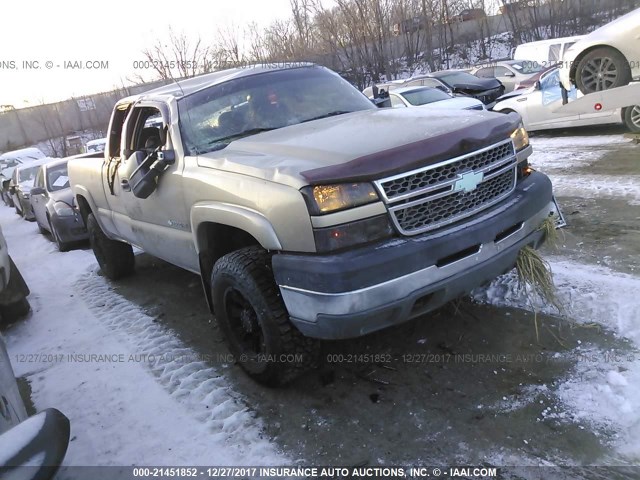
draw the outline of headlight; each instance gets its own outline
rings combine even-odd
[[[521,122],[519,126],[510,136],[514,144],[516,151],[520,151],[521,150],[529,145],[529,136]]]
[[[62,202],[58,202],[54,204],[54,209],[57,215],[60,216],[70,216],[74,215],[74,211],[72,207],[71,207],[67,204]]]
[[[312,215],[321,215],[355,207],[378,201],[379,197],[372,184],[368,183],[347,183],[341,184],[304,187],[301,191],[305,199],[309,210]]]

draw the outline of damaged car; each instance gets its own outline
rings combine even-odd
[[[422,76],[411,78],[404,83],[404,86],[428,86],[437,88],[453,95],[471,97],[479,100],[489,109],[493,107],[497,98],[501,96],[505,93],[505,88],[500,81],[494,78],[481,78],[466,72],[457,70],[447,70],[427,74]]]

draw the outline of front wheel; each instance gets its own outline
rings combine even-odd
[[[575,74],[575,81],[579,90],[585,95],[595,92],[614,88],[626,85],[632,80],[629,63],[621,53],[611,48],[604,47],[595,49],[586,54],[578,63]]]
[[[69,250],[70,244],[61,240],[59,235],[55,227],[55,224],[49,218],[49,224],[51,235],[57,247],[60,252],[65,252]]]
[[[260,247],[248,247],[226,255],[219,259],[214,266],[211,279],[212,298],[217,321],[225,336],[230,349],[236,360],[253,379],[268,386],[278,386],[290,382],[313,366],[318,361],[319,341],[303,336],[290,322],[289,317],[270,269],[271,262],[270,255]]]
[[[627,107],[623,111],[623,116],[624,122],[626,126],[631,132],[636,133],[640,133],[640,105]]]
[[[103,232],[94,215],[92,213],[87,216],[87,228],[92,249],[102,271],[107,278],[114,280],[130,275],[134,271],[135,263],[135,259],[131,245],[122,242],[109,239]]]

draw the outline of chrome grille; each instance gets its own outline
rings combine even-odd
[[[499,201],[509,195],[515,187],[517,161],[511,139],[471,153],[423,168],[377,181],[376,185],[383,199],[387,203],[390,215],[396,227],[402,234],[411,235],[429,231],[454,222],[471,215]]]

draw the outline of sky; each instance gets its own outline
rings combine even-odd
[[[59,0],[55,2],[28,0],[4,0],[0,33],[0,105],[12,105],[19,108],[66,99],[71,97],[111,90],[139,73],[146,78],[151,78],[153,72],[134,69],[135,62],[143,59],[141,51],[168,37],[169,29],[212,43],[219,28],[240,28],[254,21],[263,26],[290,16],[290,0],[217,0],[201,1],[191,0],[142,2],[121,0],[97,1]]]

